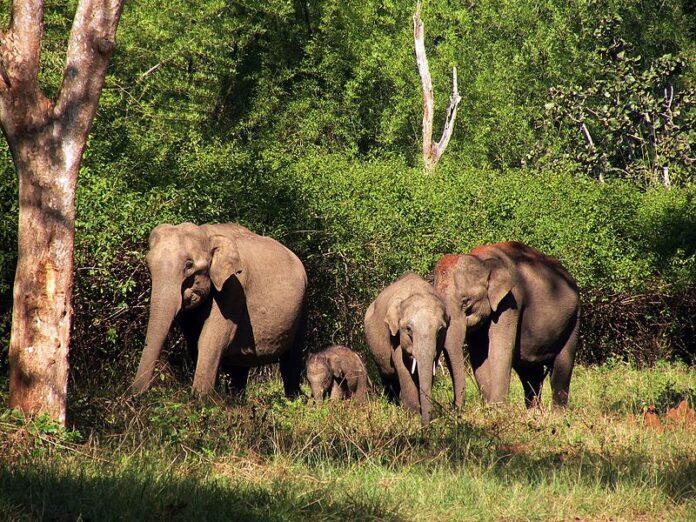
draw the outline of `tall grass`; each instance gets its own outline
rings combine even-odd
[[[193,400],[184,384],[168,377],[147,395],[136,400],[108,392],[75,397],[72,406],[73,431],[64,431],[44,420],[28,422],[9,411],[0,414],[0,512],[8,519],[114,520],[195,519],[293,520],[338,519],[422,520],[469,519],[692,519],[696,514],[696,426],[664,421],[664,413],[683,399],[693,404],[696,393],[696,373],[688,366],[661,364],[650,370],[614,363],[595,368],[577,367],[570,405],[566,413],[551,410],[547,397],[541,410],[528,412],[522,406],[521,386],[514,384],[509,405],[493,408],[482,405],[474,386],[468,386],[466,404],[459,413],[448,407],[451,391],[445,378],[439,378],[434,399],[441,405],[429,430],[421,432],[418,420],[375,393],[368,404],[330,403],[322,406],[284,399],[279,379],[253,381],[244,400],[223,396],[204,401]],[[659,429],[646,427],[641,414],[652,405],[663,420]]]

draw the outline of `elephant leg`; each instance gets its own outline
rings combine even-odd
[[[403,362],[403,352],[399,345],[392,353],[393,364],[398,376],[400,388],[400,398],[404,408],[420,413],[420,408],[419,391],[414,380]]]
[[[525,399],[525,404],[528,409],[540,406],[542,385],[546,374],[546,372],[543,366],[534,366],[532,367],[515,369],[519,377],[523,387]]]
[[[571,378],[573,369],[578,338],[579,322],[579,313],[564,346],[555,358],[551,372],[551,385],[553,396],[553,402],[554,406],[561,407],[567,406]]]
[[[198,341],[198,355],[193,384],[194,391],[202,395],[211,392],[214,387],[223,350],[229,346],[237,329],[236,324],[223,315],[216,301],[213,301],[208,319],[204,322]]]
[[[280,370],[284,388],[285,397],[292,399],[302,395],[301,387],[302,377],[302,372],[304,368],[304,362],[303,358],[307,326],[306,300],[305,300],[297,325],[292,344],[288,350],[280,357]]]
[[[467,346],[475,380],[481,394],[486,402],[489,400],[490,388],[490,373],[488,357],[488,349],[489,341],[487,329],[482,329],[473,333],[467,341]]]
[[[340,400],[344,398],[343,388],[342,390],[341,382],[335,379],[333,379],[330,395],[330,400]]]
[[[280,358],[280,371],[284,386],[285,396],[292,399],[295,398],[301,394],[301,374],[303,367],[302,358],[302,354],[299,346],[293,345]]]
[[[356,380],[357,381],[355,385],[354,390],[351,395],[354,397],[357,402],[363,402],[367,400],[367,392],[368,388],[367,377],[366,371],[361,370]]]
[[[490,402],[490,391],[491,387],[490,382],[490,367],[488,357],[472,368],[474,369],[474,377],[477,383],[480,392],[483,398],[486,402]]]
[[[248,380],[248,376],[250,371],[250,367],[231,366],[227,366],[225,370],[229,378],[229,392],[231,395],[240,397],[244,395]]]
[[[393,378],[393,377],[381,375],[381,380],[384,390],[386,396],[389,402],[396,403],[400,395],[400,388],[398,380]]]
[[[464,369],[464,358],[462,348],[454,348],[450,350],[444,349],[446,363],[453,383],[453,390],[454,398],[453,402],[455,407],[461,407],[464,399],[465,380]]]

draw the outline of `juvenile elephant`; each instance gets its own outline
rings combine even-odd
[[[448,319],[446,307],[431,285],[417,274],[407,273],[382,291],[368,309],[364,320],[366,337],[387,393],[392,398],[399,397],[406,408],[420,413],[423,427],[429,423],[432,404],[431,391],[436,361],[443,348]]]
[[[359,401],[363,401],[367,398],[368,380],[367,371],[363,362],[357,353],[342,345],[334,345],[322,351],[311,355],[307,362],[306,373],[315,401],[320,402],[329,392],[331,399],[341,399],[354,398]]]
[[[445,302],[451,317],[444,348],[450,352],[461,350],[466,340],[476,380],[486,402],[500,402],[506,399],[509,389],[511,368],[515,369],[523,385],[527,408],[538,404],[543,380],[550,369],[554,404],[560,406],[567,404],[577,341],[580,309],[577,283],[557,260],[517,241],[478,246],[467,255],[444,255],[435,266],[435,286]]]
[[[132,387],[136,393],[145,391],[151,383],[154,366],[173,321],[178,321],[191,352],[198,355],[192,389],[203,395],[213,389],[219,366],[230,375],[233,387],[240,391],[245,388],[250,368],[279,360],[286,395],[293,396],[299,394],[302,365],[302,336],[307,278],[301,261],[288,249],[273,239],[255,234],[243,227],[235,224],[194,225],[190,222],[177,225],[161,224],[150,233],[147,261],[152,281],[150,312],[144,349]]]

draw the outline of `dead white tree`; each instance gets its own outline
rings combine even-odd
[[[12,0],[10,26],[0,33],[0,123],[11,152],[19,181],[18,257],[13,292],[13,314],[9,355],[10,369],[10,405],[30,414],[44,412],[64,424],[68,373],[68,353],[72,315],[73,255],[75,217],[75,189],[82,156],[104,81],[107,66],[115,45],[115,33],[124,0],[79,0],[68,42],[66,62],[60,91],[55,102],[47,98],[39,85],[40,53],[44,30],[44,0]]]
[[[424,26],[420,16],[421,5],[418,1],[413,19],[414,38],[416,59],[418,70],[421,80],[423,98],[422,145],[422,153],[425,171],[432,171],[447,147],[452,135],[458,107],[461,98],[458,92],[456,66],[452,71],[452,92],[447,110],[445,123],[440,140],[434,144],[432,136],[433,131],[434,97],[431,77],[424,42]]]

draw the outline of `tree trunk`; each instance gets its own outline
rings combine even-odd
[[[30,414],[45,412],[64,425],[65,420],[69,341],[72,316],[73,256],[76,182],[83,151],[96,110],[109,59],[114,48],[115,33],[122,7],[122,0],[80,0],[69,37],[66,64],[59,95],[55,104],[44,95],[38,83],[44,8],[44,0],[12,0],[11,27],[0,35],[0,123],[12,154],[19,181],[19,199],[18,256],[13,295],[13,316],[10,346],[10,405]]]
[[[18,154],[23,160],[16,162],[19,178],[19,252],[14,284],[12,332],[10,346],[10,406],[31,413],[44,412],[64,424],[68,368],[68,352],[72,314],[71,301],[73,282],[74,198],[77,169],[44,154],[36,153],[31,140],[25,140],[18,148]],[[45,144],[38,149],[55,149],[48,140],[38,140]]]

